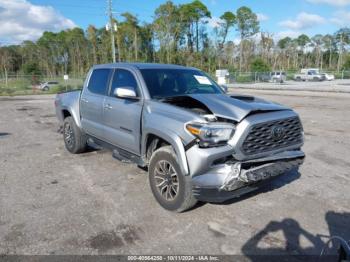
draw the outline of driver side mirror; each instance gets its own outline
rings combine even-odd
[[[225,93],[228,93],[228,87],[225,85],[221,85],[221,87]]]
[[[134,99],[136,100],[139,99],[134,89],[135,88],[129,87],[120,87],[115,89],[113,94],[114,96],[119,98]]]

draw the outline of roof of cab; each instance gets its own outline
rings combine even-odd
[[[169,64],[149,63],[127,63],[122,62],[120,63],[114,63],[106,64],[94,65],[93,68],[108,68],[123,67],[128,68],[147,69],[194,69],[196,68],[181,66],[182,65]]]

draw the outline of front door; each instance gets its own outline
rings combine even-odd
[[[111,83],[111,87],[108,96],[105,98],[103,108],[103,115],[105,130],[105,139],[110,143],[135,154],[140,156],[140,127],[142,110],[143,104],[135,75],[131,71],[124,69],[115,69]],[[121,88],[126,87],[134,89],[139,99],[118,98],[113,95],[116,88]]]

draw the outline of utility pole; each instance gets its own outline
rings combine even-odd
[[[113,15],[112,8],[112,0],[108,0],[108,7],[109,25],[111,37],[112,52],[113,62],[114,63],[116,63],[116,53],[115,46],[114,29]]]
[[[341,32],[340,37],[340,46],[339,53],[338,62],[337,69],[338,73],[339,73],[342,61],[343,49],[343,32]]]

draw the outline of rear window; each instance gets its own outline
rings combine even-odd
[[[111,70],[109,69],[96,69],[92,72],[88,85],[88,90],[93,93],[101,95],[105,95],[108,87],[109,78]]]

